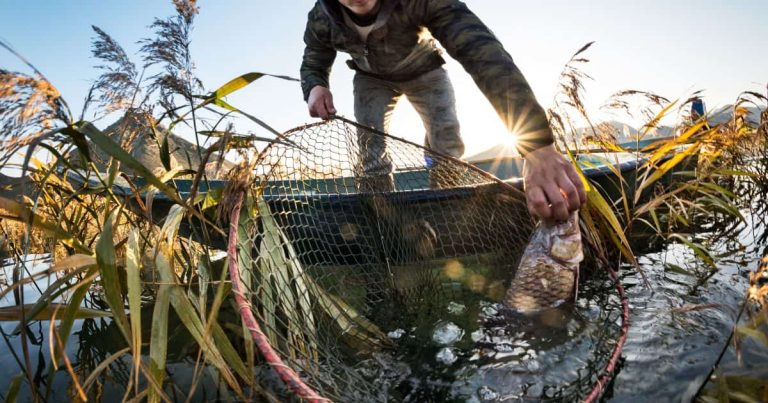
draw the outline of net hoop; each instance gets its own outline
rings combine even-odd
[[[233,287],[233,291],[241,318],[248,329],[258,349],[265,361],[278,375],[292,393],[304,400],[311,402],[329,402],[332,400],[322,396],[314,389],[305,383],[293,369],[284,363],[278,352],[274,350],[253,313],[251,301],[246,297],[238,263],[238,224],[230,225],[227,247],[228,267]],[[623,348],[627,340],[629,325],[629,305],[625,290],[616,271],[612,269],[605,256],[598,254],[598,257],[603,264],[608,275],[612,281],[620,299],[621,307],[621,324],[619,336],[609,358],[592,388],[583,401],[592,403],[598,401],[613,378],[619,362]],[[429,151],[472,169],[481,175],[505,187],[520,191],[521,181],[504,181],[457,158],[431,150]],[[360,124],[340,116],[334,116],[331,120],[338,120],[355,127],[367,130],[377,135],[397,140],[421,148],[425,147],[415,143]],[[317,122],[292,129],[280,135],[259,153],[257,162],[263,157],[274,144],[284,142],[287,136],[301,130],[321,125],[327,122]],[[229,217],[231,224],[239,222],[242,205],[245,197],[245,189],[234,194],[234,201]],[[589,240],[584,240],[588,245],[592,246]]]
[[[272,348],[267,337],[263,332],[253,313],[250,300],[245,297],[244,288],[241,280],[237,256],[238,234],[238,225],[230,225],[229,237],[227,252],[229,262],[228,266],[236,302],[243,322],[248,329],[257,347],[265,360],[292,392],[301,398],[313,403],[330,402],[331,400],[321,396],[312,388],[303,382],[297,373],[283,362],[278,353]],[[240,213],[245,194],[243,190],[234,195],[235,199],[230,216],[230,223],[239,223]]]

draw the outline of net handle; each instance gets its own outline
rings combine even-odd
[[[270,367],[277,372],[280,378],[292,392],[301,398],[313,403],[331,402],[331,400],[321,396],[312,388],[303,382],[297,373],[282,361],[279,355],[271,346],[268,339],[261,329],[257,320],[253,314],[251,302],[245,295],[238,263],[238,231],[241,209],[244,198],[245,191],[241,190],[234,195],[234,202],[230,216],[229,236],[227,250],[229,272],[232,282],[234,297],[244,324],[248,329],[261,354]]]

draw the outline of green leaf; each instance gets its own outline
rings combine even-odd
[[[79,122],[77,129],[86,135],[92,141],[109,155],[121,162],[130,168],[149,183],[167,195],[170,199],[179,204],[183,204],[180,199],[175,189],[165,184],[147,168],[126,151],[117,143],[103,133],[89,122]]]
[[[89,146],[84,135],[79,131],[75,130],[71,127],[64,127],[59,131],[69,136],[72,140],[79,152],[82,157],[84,162],[91,162],[92,160],[90,154]]]
[[[6,287],[0,291],[0,300],[9,293],[17,289],[26,284],[33,283],[42,279],[46,279],[57,274],[58,272],[67,271],[61,278],[71,278],[83,271],[84,268],[95,264],[96,262],[94,257],[82,254],[77,254],[68,257],[56,263],[48,269],[33,273],[31,276],[25,276],[20,281],[14,282],[12,286]],[[45,293],[38,298],[38,302],[43,301],[39,308],[42,309],[43,305],[48,300],[44,298]],[[66,285],[66,283],[60,283],[54,282],[55,286]],[[35,315],[27,311],[27,315]]]
[[[163,166],[167,172],[171,170],[171,157],[169,147],[169,135],[164,135],[159,152],[159,157]]]
[[[291,81],[301,81],[291,77],[278,75],[274,75],[256,72],[249,72],[231,80],[220,87],[211,94],[211,98],[221,98],[243,88],[258,79],[264,76],[271,76],[273,77]]]
[[[256,80],[264,76],[264,73],[253,72],[249,72],[233,79],[223,85],[213,92],[210,96],[217,98],[222,98],[238,90],[243,88],[251,83]]]
[[[687,144],[689,139],[695,134],[699,133],[707,122],[699,122],[691,127],[682,134],[671,140],[665,141],[650,157],[648,163],[649,167],[655,165],[676,147]]]
[[[12,378],[9,387],[8,391],[6,395],[6,403],[13,403],[17,401],[19,391],[20,391],[21,384],[24,378],[24,373],[22,372]]]
[[[134,370],[134,374],[138,375],[140,370],[142,342],[141,309],[141,282],[140,277],[141,263],[141,251],[139,243],[139,233],[137,228],[134,228],[129,235],[126,247],[126,274],[128,294],[128,300],[130,316],[131,338],[131,344],[133,350]]]
[[[760,177],[760,174],[750,172],[741,170],[725,169],[719,169],[715,171],[714,170],[713,174],[725,176],[742,176],[755,178],[756,177]]]
[[[168,326],[170,299],[170,284],[160,284],[155,302],[152,319],[150,342],[150,374],[155,380],[158,385],[162,385],[164,380],[167,356],[168,344]],[[154,403],[158,402],[162,399],[155,388],[150,388],[147,402]]]
[[[256,203],[263,230],[261,238],[259,254],[259,264],[263,266],[261,271],[271,277],[276,288],[277,304],[286,317],[285,323],[288,333],[288,337],[292,342],[290,347],[296,351],[291,350],[291,356],[300,354],[306,357],[317,357],[317,346],[312,336],[316,331],[316,322],[310,305],[309,294],[304,278],[305,274],[297,255],[290,242],[273,218],[268,205],[263,199],[259,198]],[[251,252],[247,249],[241,249],[240,260],[244,261],[248,258],[241,255]],[[244,226],[239,226],[240,236],[245,237]],[[241,214],[247,218],[249,214]]]
[[[709,266],[714,269],[718,269],[714,259],[704,246],[698,243],[692,242],[685,236],[681,234],[677,233],[673,233],[669,235],[669,239],[676,239],[688,247],[700,258]]]
[[[194,175],[197,171],[192,170],[179,166],[168,171],[158,178],[164,183],[175,178],[190,175]]]
[[[178,279],[172,267],[174,253],[172,248],[179,225],[183,216],[183,210],[181,206],[173,206],[167,217],[160,234],[155,261],[162,282],[169,285],[170,302],[179,318],[200,347],[208,361],[216,368],[227,383],[238,395],[243,396],[242,390],[238,382],[232,373],[231,366],[240,373],[247,375],[247,371],[218,323],[211,324],[214,338],[209,337],[199,316],[188,296],[178,284]],[[228,362],[222,354],[222,350],[226,353],[228,358],[232,360]]]
[[[70,281],[77,276],[81,274],[82,269],[77,269],[67,272],[46,288],[40,296],[32,308],[25,312],[25,317],[28,318],[34,317],[39,312],[45,309],[48,304],[66,291],[70,290],[75,287],[82,287],[83,283],[87,287],[97,269],[95,263],[87,273],[84,280],[82,280],[73,286],[70,286]],[[15,335],[19,333],[23,327],[27,324],[28,320],[23,321],[11,333]],[[72,304],[72,300],[78,295],[76,290],[68,304]],[[82,298],[75,307],[75,311],[80,305]],[[64,323],[61,326],[61,329],[65,329]],[[66,333],[62,330],[60,330],[61,334]],[[72,309],[72,306],[66,309]],[[67,337],[62,335],[64,339]]]
[[[665,267],[665,271],[667,271],[688,276],[694,276],[694,274],[678,265],[673,264],[669,263],[667,263],[663,266]]]
[[[36,304],[15,305],[0,308],[0,321],[21,321],[24,317],[28,318],[27,321],[49,321],[56,315],[56,319],[61,319],[69,304],[50,303],[40,310],[35,310],[34,314],[31,314]],[[99,310],[86,308],[82,307],[78,307],[74,312],[74,319],[88,319],[106,317],[112,316],[111,313]]]
[[[242,115],[279,137],[282,135],[279,132],[267,124],[263,121],[229,104],[223,100],[216,98],[213,102],[213,104],[233,112],[236,112]]]
[[[68,338],[72,330],[73,325],[84,299],[87,294],[94,279],[98,272],[98,266],[93,264],[89,269],[85,277],[79,281],[74,292],[69,300],[68,305],[59,326],[59,333],[61,340],[61,345],[66,346]],[[54,374],[54,368],[52,365],[49,375],[51,381]],[[66,352],[57,349],[57,354],[66,354]]]
[[[607,202],[596,187],[591,185],[591,182],[586,178],[573,153],[569,149],[565,149],[572,163],[583,183],[587,194],[587,204],[595,210],[600,218],[606,233],[625,258],[636,267],[639,268],[636,258],[626,237],[624,230],[612,208]],[[623,186],[619,186],[623,195],[622,198],[626,200],[626,196],[624,193]],[[622,175],[618,174],[620,181]],[[590,214],[590,223],[592,218]]]
[[[120,282],[117,267],[115,249],[115,245],[113,239],[113,225],[120,211],[115,209],[107,218],[101,234],[96,244],[96,258],[101,276],[101,281],[106,301],[112,311],[116,323],[124,335],[126,342],[130,343],[131,337],[130,326],[125,312],[124,295]]]
[[[161,237],[168,247],[174,244],[179,227],[184,215],[184,207],[177,205],[173,205],[170,209],[168,214],[161,229]]]
[[[204,135],[212,137],[219,137],[219,138],[227,136],[231,137],[233,139],[237,139],[244,142],[246,141],[251,142],[255,141],[270,142],[274,140],[274,138],[270,138],[257,136],[248,134],[239,134],[226,131],[220,131],[198,131],[198,133]]]
[[[635,193],[635,203],[637,204],[642,196],[643,190],[648,188],[651,185],[657,181],[668,172],[690,156],[698,152],[701,144],[700,142],[696,142],[685,149],[681,152],[676,153],[673,157],[666,161],[658,168],[653,170],[651,175],[642,182]]]
[[[651,208],[649,211],[651,216],[653,220],[653,225],[658,233],[661,234],[662,232],[661,224],[657,214],[655,208]]]
[[[599,216],[608,227],[606,231],[614,241],[615,245],[630,263],[637,267],[637,261],[620,223],[610,206],[599,192],[592,188],[587,193],[587,198],[588,204],[595,209]]]
[[[210,189],[206,192],[201,209],[204,210],[219,205],[222,197],[223,192],[223,188],[217,188],[215,189]]]
[[[372,322],[357,312],[354,308],[347,304],[340,298],[324,290],[309,277],[307,277],[308,283],[311,283],[319,305],[334,322],[338,327],[343,340],[353,347],[364,348],[373,346],[379,348],[392,346],[391,340]],[[362,341],[362,345],[358,343]]]
[[[727,189],[714,183],[710,182],[703,182],[697,184],[715,192],[723,195],[727,197],[732,199],[736,197],[734,193]]]
[[[308,349],[305,353],[314,356],[317,347],[311,337],[307,338],[306,335],[315,332],[315,323],[309,295],[313,295],[318,305],[333,321],[338,327],[339,333],[346,342],[354,347],[388,347],[392,345],[391,340],[372,322],[360,314],[340,298],[326,291],[311,278],[302,268],[296,252],[291,245],[290,241],[273,218],[268,205],[263,199],[258,199],[256,204],[263,229],[260,247],[259,258],[262,268],[262,272],[271,274],[277,285],[277,296],[282,307],[289,306],[293,309],[282,310],[289,318],[287,325],[290,332],[292,324],[300,325],[300,329],[293,329],[294,339],[303,341],[307,346],[299,346]]]

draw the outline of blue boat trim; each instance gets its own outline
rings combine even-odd
[[[351,177],[344,178],[300,180],[288,180],[269,182],[271,192],[263,194],[266,200],[281,198],[305,199],[309,197],[332,200],[336,199],[355,198],[359,196],[355,188],[355,179]],[[460,187],[449,189],[428,189],[428,170],[410,170],[395,173],[396,191],[390,192],[393,199],[405,198],[409,200],[446,200],[470,196],[485,186]],[[612,166],[604,165],[593,167],[581,167],[586,178],[595,179],[614,175],[613,168],[623,174],[636,169],[645,162],[644,158],[621,162]],[[73,183],[94,188],[103,187],[99,180],[85,178],[77,173],[68,171],[68,179]],[[200,181],[198,194],[205,194],[208,190],[223,189],[227,180]],[[191,191],[192,179],[175,179],[171,181],[178,190],[181,198],[187,197]],[[510,168],[511,164],[520,165],[520,160],[497,161],[497,169],[488,172],[497,174],[517,168]],[[129,186],[113,185],[112,192],[118,196],[133,197],[135,193]],[[500,180],[520,190],[523,190],[523,180],[519,177],[505,177],[501,176]],[[141,178],[135,178],[133,182],[138,189],[146,187],[147,182]],[[172,201],[165,194],[159,193],[154,196],[155,201]],[[407,188],[405,184],[415,184],[418,188]],[[146,195],[143,191],[141,197]],[[478,164],[485,168],[484,164]]]

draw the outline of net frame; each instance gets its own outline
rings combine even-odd
[[[306,372],[299,368],[298,372],[281,358],[281,353],[275,349],[254,315],[254,308],[241,275],[243,268],[238,261],[242,255],[241,238],[243,234],[237,223],[241,222],[241,211],[248,192],[244,190],[236,194],[232,209],[229,214],[230,222],[228,247],[229,269],[233,284],[233,289],[240,314],[264,359],[278,374],[290,391],[300,398],[314,402],[329,401],[321,392],[316,390],[316,384],[309,385],[302,380],[302,375],[307,378]],[[425,156],[460,167],[460,175],[470,173],[480,178],[520,197],[523,193],[513,185],[522,186],[521,182],[502,182],[490,174],[460,160],[423,147],[417,144],[363,126],[341,117],[332,119],[357,130],[363,130],[372,135],[422,150]],[[594,401],[599,398],[615,370],[625,341],[628,328],[628,305],[624,291],[617,274],[603,256],[598,256],[617,290],[621,301],[621,331],[611,355],[592,389],[585,397],[585,401]],[[258,176],[252,187],[263,190],[268,184],[270,175],[274,175],[273,166],[269,161],[271,150],[286,144],[294,144],[291,136],[297,133],[319,127],[329,122],[319,122],[294,129],[283,134],[261,151],[257,159],[257,170]],[[455,188],[464,186],[453,178],[453,183],[433,185],[429,183],[430,187],[445,188]],[[360,175],[360,167],[358,163],[347,169],[356,176]],[[358,184],[353,184],[351,193],[363,193]],[[331,170],[322,174],[339,175],[338,171]],[[325,158],[321,158],[323,163],[335,163]],[[351,184],[343,183],[343,187],[348,190]],[[352,144],[351,150],[360,146]],[[584,240],[594,250],[588,239]],[[392,277],[391,268],[388,274]],[[297,189],[287,189],[292,192]],[[268,168],[259,172],[264,167]]]

